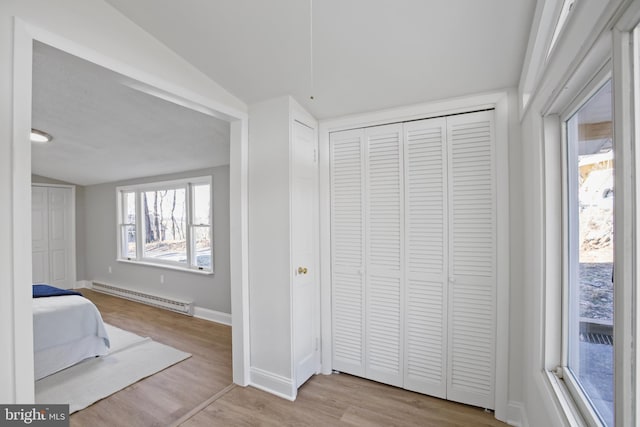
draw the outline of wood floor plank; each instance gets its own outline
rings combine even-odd
[[[277,427],[282,426],[350,426],[495,427],[506,426],[481,409],[419,394],[344,374],[314,376],[300,388],[297,400],[292,402],[251,387],[228,387],[232,382],[231,328],[225,326],[83,289],[84,294],[97,305],[107,323],[191,353],[192,357],[133,385],[71,416],[71,427],[127,426],[142,427],[180,425],[184,427],[249,426]]]
[[[232,383],[231,327],[187,316],[123,299],[83,289],[84,296],[93,301],[99,309],[105,322],[142,336],[148,336],[157,341],[190,353],[192,357],[138,382],[70,416],[71,426],[160,426],[165,427],[176,421],[206,400]]]
[[[288,401],[251,387],[236,387],[183,424],[184,427],[216,426],[402,426],[439,427],[466,427],[470,426],[487,427],[507,426],[482,409],[447,401],[370,381],[344,374],[325,375],[313,376],[300,390],[295,402]]]

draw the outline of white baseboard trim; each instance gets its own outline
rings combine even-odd
[[[518,427],[530,427],[527,419],[525,410],[524,405],[520,402],[513,401],[509,401],[508,404],[507,424]]]
[[[254,387],[290,401],[294,401],[297,395],[297,391],[292,380],[270,372],[265,371],[259,368],[251,367],[250,370],[250,385]]]
[[[196,306],[194,308],[194,317],[218,323],[230,326],[232,325],[232,318],[231,314],[216,311]]]
[[[74,289],[81,289],[85,288],[87,289],[91,289],[92,287],[91,281],[85,280],[79,280],[81,281],[77,281],[75,286]]]

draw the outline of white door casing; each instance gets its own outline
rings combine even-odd
[[[292,153],[291,234],[293,278],[292,283],[293,341],[295,386],[299,387],[320,369],[319,335],[319,273],[316,263],[317,231],[318,218],[317,214],[318,174],[316,153],[317,147],[315,130],[295,120],[292,126]]]

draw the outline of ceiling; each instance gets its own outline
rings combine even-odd
[[[248,104],[287,94],[292,95],[319,119],[483,92],[517,86],[535,6],[536,0],[316,0],[313,4],[313,84],[311,80],[310,0],[209,0],[105,0],[133,21],[225,88]]]
[[[316,0],[312,6],[313,38],[310,34],[311,0],[181,0],[105,0],[122,13],[248,105],[282,95],[292,95],[319,119],[377,110],[517,86],[536,0]],[[54,135],[54,143],[33,146],[33,173],[81,185],[88,185],[204,168],[229,163],[229,123],[145,93],[133,80],[43,44],[35,42],[33,78],[33,126]]]
[[[54,139],[50,144],[32,144],[32,173],[80,185],[89,185],[198,169],[229,164],[230,126],[226,122],[148,94],[135,88],[142,86],[136,81],[41,43],[34,42],[32,126],[53,135]]]

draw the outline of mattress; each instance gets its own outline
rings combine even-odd
[[[89,300],[80,296],[72,295],[70,296],[58,296],[33,299],[34,345],[34,373],[37,380],[73,365],[87,358],[105,355],[109,352],[109,339],[101,316],[96,306]]]

